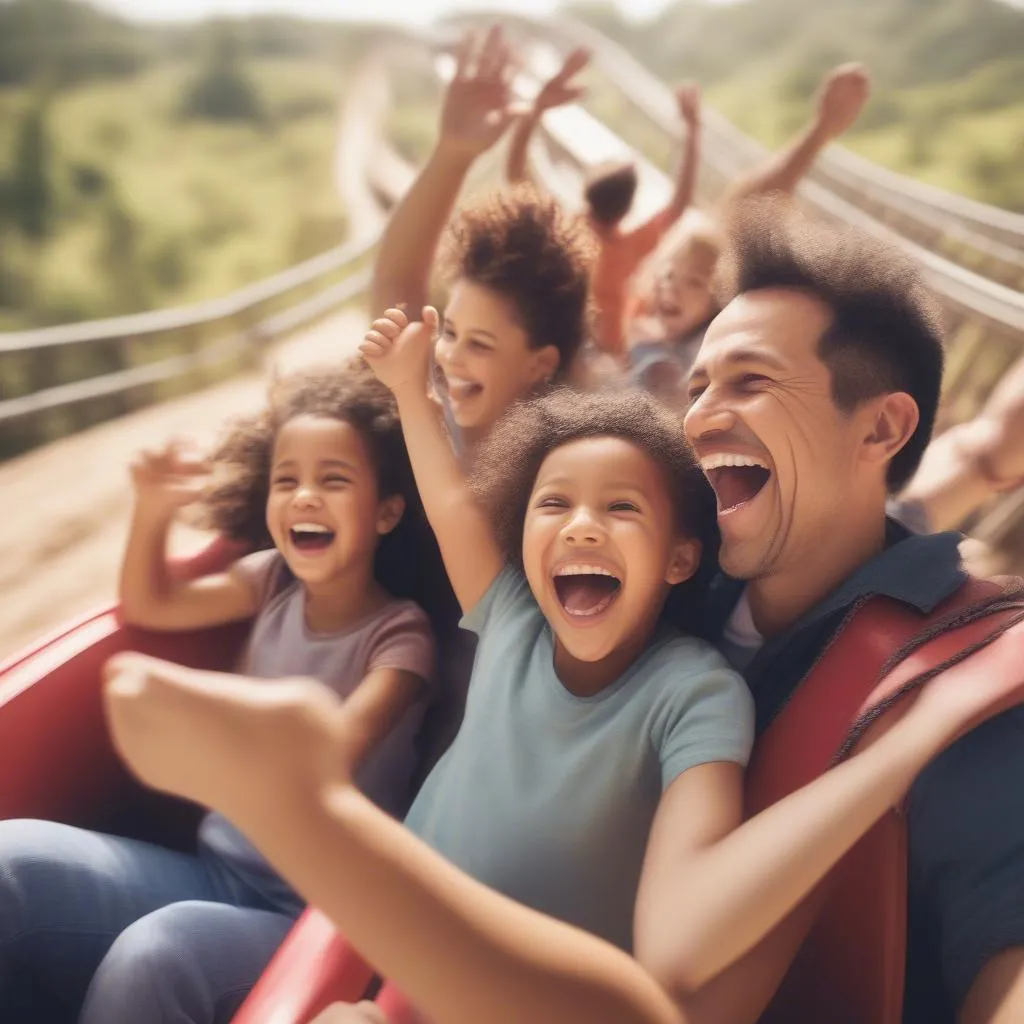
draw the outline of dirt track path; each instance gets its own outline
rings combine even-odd
[[[0,660],[65,621],[113,599],[131,503],[127,466],[136,451],[178,435],[209,443],[227,418],[259,407],[264,395],[264,375],[254,373],[101,425],[0,465],[0,494],[3,498],[3,526],[0,536]],[[365,317],[355,310],[346,312],[282,343],[271,353],[271,362],[285,370],[309,363],[332,362],[353,351],[365,328]],[[207,540],[201,533],[183,528],[176,533],[171,544],[178,553],[195,549]]]
[[[127,466],[136,451],[179,435],[209,443],[227,418],[258,407],[263,399],[265,374],[252,373],[104,424],[0,464],[0,494],[4,516],[0,530],[0,662],[26,644],[71,619],[113,599],[131,503]],[[341,116],[338,152],[344,157],[344,172],[337,176],[353,236],[362,237],[379,227],[382,216],[366,184],[365,169],[375,150],[380,87],[369,74],[356,75]],[[268,354],[267,365],[287,369],[302,365],[335,361],[353,352],[367,325],[360,308],[356,306],[278,344]],[[207,540],[202,534],[182,528],[172,536],[172,550],[181,553],[198,548]]]

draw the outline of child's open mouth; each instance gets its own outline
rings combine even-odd
[[[574,618],[591,618],[607,610],[617,598],[621,589],[621,581],[610,571],[601,567],[582,563],[564,566],[557,570],[553,578],[555,591],[566,614]]]
[[[732,511],[753,500],[769,480],[771,473],[767,466],[759,460],[749,456],[733,454],[720,454],[701,459],[701,465],[715,493],[720,514]]]
[[[446,387],[450,398],[456,402],[464,402],[474,397],[482,392],[483,386],[477,382],[471,380],[448,376],[446,380]]]
[[[335,538],[335,532],[320,524],[310,523],[300,523],[290,528],[289,535],[292,543],[299,551],[313,553],[327,549]]]

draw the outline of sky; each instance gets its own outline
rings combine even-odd
[[[96,5],[134,19],[151,20],[189,20],[212,14],[286,13],[297,17],[382,20],[399,21],[409,24],[427,24],[439,16],[477,8],[492,10],[500,8],[513,9],[525,14],[540,15],[551,13],[559,4],[556,0],[434,0],[376,0],[375,4],[362,0],[91,0]],[[616,0],[616,5],[631,17],[641,19],[656,14],[671,0]]]

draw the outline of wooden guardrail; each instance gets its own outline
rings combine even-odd
[[[922,265],[929,282],[942,301],[946,312],[949,355],[941,426],[972,417],[1008,368],[1024,354],[1024,293],[994,282],[957,264],[877,220],[860,207],[811,179],[800,186],[799,197],[820,216],[881,234],[904,249]],[[680,132],[672,92],[617,46],[593,30],[559,18],[550,22],[518,16],[510,19],[533,43],[526,55],[527,71],[542,78],[557,66],[559,50],[566,45],[584,43],[593,49],[598,67],[627,96],[639,115],[673,137]],[[608,127],[577,107],[554,111],[544,120],[548,136],[556,150],[586,164],[611,157]],[[705,143],[703,147],[705,196],[712,199],[748,164],[731,147]],[[481,18],[475,14],[448,21],[454,27]],[[648,161],[641,161],[641,178],[652,172]]]
[[[0,334],[0,381],[5,382],[0,401],[0,455],[9,455],[133,409],[143,404],[230,375],[257,360],[267,344],[355,298],[368,286],[369,270],[365,265],[376,239],[343,245],[224,297],[186,307],[42,329]]]
[[[947,320],[947,367],[939,429],[973,417],[1005,371],[1024,355],[1024,296],[978,277],[909,239],[899,236],[844,200],[812,181],[803,191],[803,199],[821,215],[885,234],[906,249],[923,265],[931,283],[944,302]],[[581,168],[592,162],[623,157],[627,146],[597,119],[577,106],[552,111],[545,119],[540,134],[546,147],[563,165],[563,176],[558,185],[560,191],[570,191],[574,188],[564,180],[564,164]],[[972,535],[1001,551],[1005,563],[1019,567],[1024,556],[1024,488],[996,499],[968,525]],[[636,158],[643,192],[638,198],[650,208],[666,202],[671,186],[665,174],[641,154]],[[549,74],[557,58],[552,55],[529,54],[527,64],[539,78]],[[550,157],[534,162],[539,171],[550,165]],[[675,114],[666,119],[675,129]],[[723,183],[729,179],[723,167]]]
[[[895,173],[859,157],[838,145],[823,153],[809,177],[838,197],[849,201],[905,237],[996,282],[1019,290],[1024,284],[1024,215],[955,195]],[[562,48],[584,44],[592,50],[596,67],[617,85],[640,112],[660,126],[677,131],[677,119],[670,91],[624,48],[587,25],[568,16],[544,19],[495,12],[491,17],[515,24],[527,36],[544,39]],[[710,108],[704,113],[705,160],[711,173],[728,180],[766,155],[763,147]]]

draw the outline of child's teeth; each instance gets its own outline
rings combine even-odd
[[[319,524],[311,523],[300,523],[292,527],[293,530],[297,532],[304,532],[327,533],[331,532],[328,528]]]

